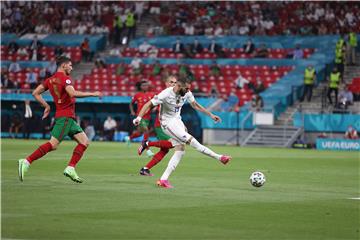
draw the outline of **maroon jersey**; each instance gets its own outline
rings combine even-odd
[[[55,118],[66,117],[74,118],[75,120],[75,98],[71,98],[65,90],[66,86],[72,85],[72,81],[69,76],[68,76],[64,73],[60,72],[56,72],[55,74],[47,79],[42,83],[46,90],[49,90],[54,100],[56,108]]]
[[[135,94],[135,95],[132,99],[132,103],[137,103],[137,110],[136,115],[138,115],[143,106],[149,101],[151,100],[154,95],[154,94],[149,92],[143,93],[145,92],[139,92]],[[151,116],[151,111],[149,111],[143,116],[143,120],[144,119],[150,120]]]

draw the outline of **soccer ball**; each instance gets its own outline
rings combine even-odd
[[[255,171],[257,172],[253,172],[250,177],[250,183],[255,187],[260,187],[264,185],[266,181],[265,175],[261,172],[259,171]]]

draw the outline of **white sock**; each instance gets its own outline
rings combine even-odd
[[[190,146],[191,146],[197,150],[198,151],[206,155],[216,159],[219,160],[220,160],[221,157],[222,156],[214,152],[208,148],[199,143],[195,138],[192,138],[191,143],[190,141]]]
[[[172,172],[174,171],[181,159],[185,153],[185,151],[175,151],[169,162],[167,167],[165,171],[161,177],[160,180],[167,180]]]
[[[25,158],[24,164],[27,164],[25,165],[30,166],[30,162],[26,159]]]

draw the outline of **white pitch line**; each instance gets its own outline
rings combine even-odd
[[[356,197],[358,198],[349,198],[347,199],[356,200],[360,200],[360,197]]]

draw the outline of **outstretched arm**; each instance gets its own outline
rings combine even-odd
[[[65,87],[65,89],[68,94],[71,98],[73,97],[77,98],[92,97],[102,97],[102,93],[98,91],[92,92],[83,92],[75,90],[73,86],[69,85]]]
[[[43,99],[41,94],[46,91],[46,87],[45,89],[44,85],[40,84],[32,93],[32,94],[37,101],[45,108],[42,118],[43,119],[44,119],[49,115],[50,111],[50,107],[48,103]]]
[[[221,118],[218,116],[213,114],[197,102],[195,101],[194,101],[190,103],[191,105],[194,109],[204,113],[211,117],[215,122],[221,122]]]
[[[150,101],[152,100],[149,101],[143,106],[138,115],[133,121],[133,123],[136,127],[137,126],[139,125],[142,118],[153,106],[152,102]]]

